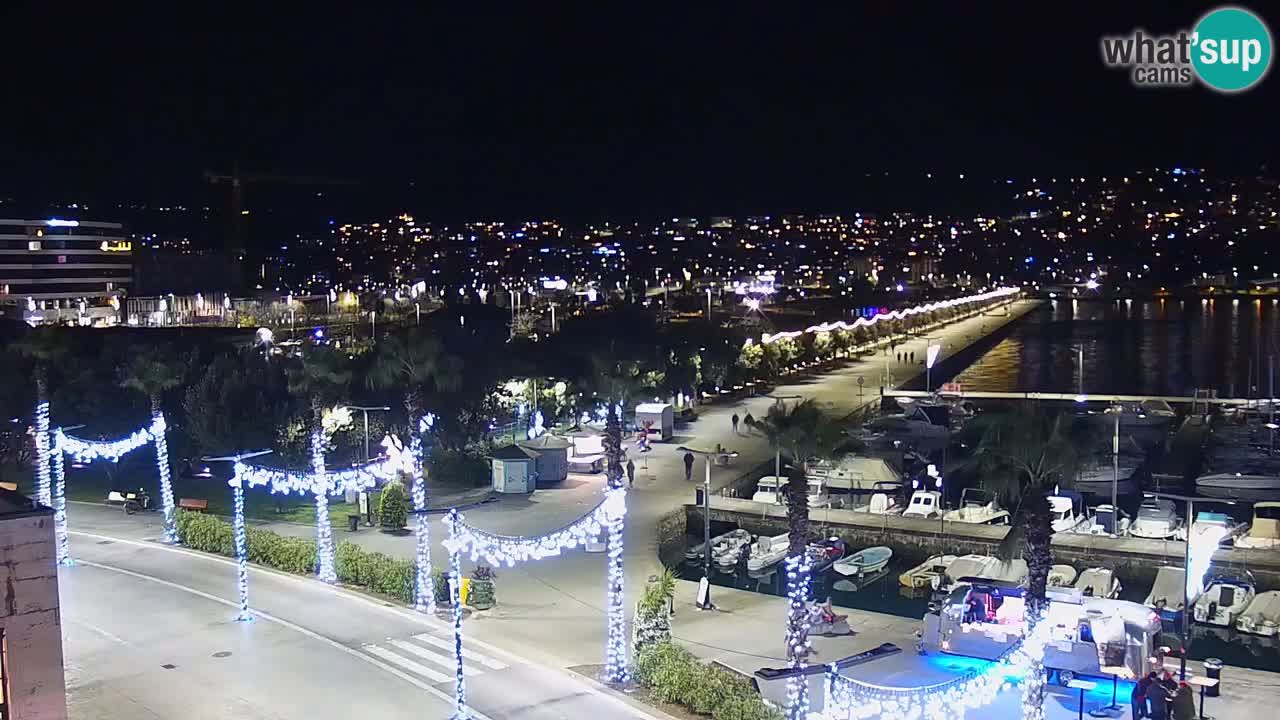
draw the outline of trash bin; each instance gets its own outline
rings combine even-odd
[[[1205,692],[1206,696],[1213,697],[1218,697],[1220,693],[1221,681],[1221,673],[1223,666],[1223,660],[1216,658],[1207,658],[1203,663],[1207,679],[1215,679],[1219,680],[1219,684],[1206,688]]]
[[[349,514],[348,517],[348,524],[350,532],[354,532],[358,530],[361,517],[359,514]]]

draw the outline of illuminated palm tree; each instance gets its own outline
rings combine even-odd
[[[788,458],[790,466],[786,488],[788,525],[788,551],[784,566],[787,576],[789,604],[786,634],[786,655],[795,669],[803,666],[811,651],[808,639],[808,598],[810,571],[807,555],[809,536],[808,484],[804,465],[806,460],[831,458],[846,440],[837,424],[830,420],[813,400],[805,400],[788,409],[781,403],[773,405],[763,419],[753,419],[751,426],[764,434],[773,448]],[[807,710],[807,690],[802,679],[788,682],[788,711],[791,718],[803,719]]]
[[[14,352],[32,365],[36,396],[34,418],[36,457],[37,501],[47,506],[52,505],[52,494],[50,470],[51,441],[49,423],[49,370],[60,363],[70,352],[70,347],[65,333],[56,328],[35,328],[13,345]]]
[[[430,556],[429,521],[425,512],[427,508],[427,483],[421,439],[421,425],[427,413],[426,404],[429,394],[435,390],[454,390],[460,385],[461,373],[460,361],[454,357],[444,355],[439,342],[433,337],[415,327],[406,334],[389,336],[380,343],[372,366],[366,378],[366,384],[372,389],[402,388],[404,405],[409,425],[410,452],[413,465],[411,494],[417,515],[416,532],[417,549],[416,553],[415,608],[426,613],[434,610],[435,599]]]
[[[162,402],[164,393],[177,387],[182,383],[187,363],[175,355],[172,349],[166,346],[154,347],[138,345],[131,349],[131,360],[121,372],[121,385],[138,391],[147,397],[150,405],[153,431],[158,431],[154,439],[157,458],[157,468],[160,478],[162,504],[166,540],[173,543],[177,540],[173,499]]]
[[[350,382],[351,374],[347,355],[329,346],[317,345],[306,349],[304,357],[287,367],[290,392],[296,396],[306,398],[311,409],[310,428],[310,445],[311,469],[317,483],[313,490],[315,495],[317,531],[318,575],[323,582],[336,583],[331,525],[329,520],[328,501],[329,488],[327,484],[324,451],[324,434],[322,424],[323,408],[340,398]]]

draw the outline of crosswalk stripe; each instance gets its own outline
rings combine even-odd
[[[450,670],[456,670],[454,657],[447,657],[412,643],[402,640],[391,640],[390,644],[397,648],[404,650],[424,659]],[[464,662],[463,670],[464,676],[473,676],[479,673]]]
[[[508,665],[463,647],[463,659],[475,661],[491,669],[498,670],[506,669]],[[447,650],[450,656],[454,656],[454,641],[423,633],[413,636],[414,638]]]
[[[393,664],[397,665],[434,682],[446,682],[455,679],[435,670],[424,666],[388,649],[375,645],[367,645],[362,649],[368,653]]]

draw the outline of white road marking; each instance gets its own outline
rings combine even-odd
[[[367,645],[362,648],[365,652],[397,665],[434,682],[442,683],[450,681],[454,678],[420,664],[388,649],[377,645]]]
[[[463,647],[463,658],[472,660],[492,669],[497,670],[505,669],[509,666],[501,662]],[[424,633],[412,636],[416,639],[423,641],[446,650],[450,657],[455,657],[455,647],[453,641]]]
[[[452,696],[377,658],[361,652],[293,623],[258,610],[251,610],[254,616],[274,623],[332,647],[392,674],[450,704],[455,701]],[[188,593],[236,609],[240,608],[238,603],[186,586],[156,577],[133,571],[85,560],[77,560],[78,564],[118,573]],[[485,715],[471,708],[472,715],[481,720],[492,720]]]
[[[456,670],[456,662],[454,657],[441,655],[416,644],[402,640],[391,640],[389,644],[452,671]],[[463,670],[464,676],[475,676],[480,672],[463,663]]]

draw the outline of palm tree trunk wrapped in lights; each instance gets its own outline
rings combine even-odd
[[[625,624],[623,554],[624,512],[611,512],[608,518],[607,567],[607,605],[608,623],[604,680],[613,683],[624,683],[628,680],[627,655],[627,634]],[[625,498],[621,420],[618,414],[618,404],[611,399],[607,412],[603,447],[606,457],[606,477],[609,493],[616,493]]]
[[[317,530],[317,574],[320,580],[327,583],[336,583],[337,579],[334,561],[334,551],[328,502],[328,478],[326,472],[324,445],[324,432],[322,426],[322,410],[317,402],[313,402],[312,409],[313,422],[310,443],[312,473],[315,478],[316,486],[312,489],[315,497]]]

